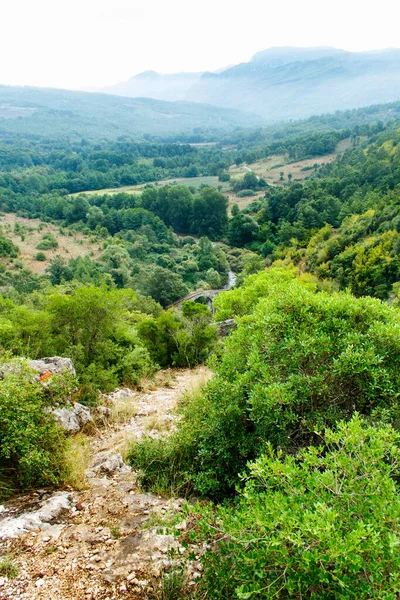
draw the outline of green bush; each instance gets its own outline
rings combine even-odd
[[[170,310],[155,318],[149,318],[138,324],[138,331],[142,342],[148,350],[153,361],[163,367],[171,366],[184,367],[192,367],[206,360],[214,348],[217,337],[217,331],[212,322],[212,315],[207,306],[191,301],[183,302],[181,313],[176,310]]]
[[[327,429],[320,446],[302,450],[296,457],[270,451],[249,466],[249,475],[240,498],[233,507],[220,507],[214,516],[209,512],[202,524],[208,543],[212,548],[203,557],[204,576],[200,596],[216,600],[285,598],[319,600],[343,599],[350,600],[368,599],[395,600],[400,595],[400,493],[395,481],[399,473],[399,434],[389,426],[377,428],[365,425],[357,415],[348,423],[340,423],[335,432]]]
[[[46,260],[46,256],[43,252],[39,252],[35,255],[35,259],[38,261],[44,261]]]
[[[10,240],[5,238],[0,235],[0,257],[11,258],[15,258],[18,256],[19,252],[19,248]]]
[[[216,375],[208,384],[204,393],[187,405],[177,431],[168,442],[158,442],[162,449],[151,446],[151,453],[163,456],[167,471],[170,463],[174,465],[174,472],[181,471],[187,482],[187,488],[219,499],[234,491],[238,475],[247,463],[264,452],[268,443],[292,452],[315,441],[315,430],[334,425],[339,419],[349,419],[355,410],[372,418],[387,418],[398,424],[398,400],[400,389],[400,318],[397,310],[370,298],[357,299],[344,293],[330,295],[324,292],[315,292],[312,285],[299,282],[289,273],[271,271],[250,277],[248,286],[226,293],[223,301],[225,314],[230,312],[249,313],[238,319],[238,328],[228,337],[220,360],[215,364]],[[146,458],[146,441],[133,458],[134,465],[143,468],[148,486],[154,477],[153,466]],[[161,458],[156,468],[164,469]]]
[[[54,249],[58,247],[58,243],[53,233],[49,232],[43,235],[41,240],[39,244],[35,247],[39,250],[45,250]]]
[[[35,486],[52,485],[61,482],[64,472],[64,435],[51,414],[46,409],[65,400],[76,384],[69,375],[52,377],[45,386],[39,382],[23,361],[11,361],[12,369],[6,371],[0,383],[0,496],[13,489],[27,489]]]
[[[256,194],[253,190],[249,189],[245,189],[240,191],[236,194],[239,198],[246,197],[255,196]]]

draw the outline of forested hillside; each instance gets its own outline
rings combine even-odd
[[[53,137],[64,136],[71,138],[87,137],[97,139],[115,139],[121,136],[140,138],[144,135],[162,137],[167,135],[192,134],[198,130],[207,132],[211,135],[231,130],[238,126],[250,126],[263,122],[260,117],[229,109],[189,102],[168,102],[146,98],[124,99],[115,96],[63,90],[25,87],[0,86],[0,133],[12,132],[43,136],[43,134]]]

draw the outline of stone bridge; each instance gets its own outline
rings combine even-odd
[[[178,300],[174,303],[168,306],[167,308],[176,308],[180,311],[183,303],[187,301],[195,301],[201,298],[205,298],[207,302],[208,307],[212,310],[212,301],[213,297],[227,290],[225,289],[219,289],[215,290],[200,290],[193,292],[182,298]]]

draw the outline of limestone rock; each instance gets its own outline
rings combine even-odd
[[[232,329],[236,327],[236,323],[235,323],[234,319],[230,319],[223,321],[215,324],[217,325],[218,334],[220,337],[224,337],[229,334]]]
[[[61,516],[72,508],[72,497],[70,493],[66,492],[58,492],[44,502],[41,508],[31,512],[26,512],[17,517],[8,517],[0,521],[0,540],[3,540],[17,537],[29,531],[40,530],[48,528],[51,524],[56,523]]]
[[[74,403],[73,410],[73,411],[76,416],[81,427],[82,427],[88,423],[91,419],[91,415],[90,410],[89,408],[79,403]]]
[[[83,405],[75,402],[72,408],[65,407],[52,409],[51,411],[54,415],[59,423],[66,432],[71,434],[79,432],[81,428],[91,420],[91,414],[89,409]]]
[[[71,373],[75,378],[76,372],[71,359],[68,358],[55,356],[56,357],[49,357],[43,358],[39,360],[30,360],[29,364],[31,368],[39,372],[40,377],[41,376],[47,373],[55,374],[60,373],[67,371]]]
[[[76,415],[74,411],[67,408],[56,408],[51,411],[54,416],[61,426],[66,432],[71,434],[76,433],[80,431],[81,427],[77,414]]]
[[[102,473],[108,475],[112,475],[117,472],[129,472],[132,468],[125,464],[122,458],[121,454],[112,454],[114,455],[102,456],[98,457],[91,467],[91,471],[95,473]]]

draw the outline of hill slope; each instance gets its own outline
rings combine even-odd
[[[168,102],[146,98],[124,98],[109,95],[41,88],[0,86],[0,133],[6,131],[53,136],[64,135],[95,138],[115,138],[125,135],[140,137],[146,134],[160,136],[188,134],[197,129],[212,131],[229,131],[238,126],[258,125],[261,121],[257,116],[244,114],[238,111],[188,102]]]

